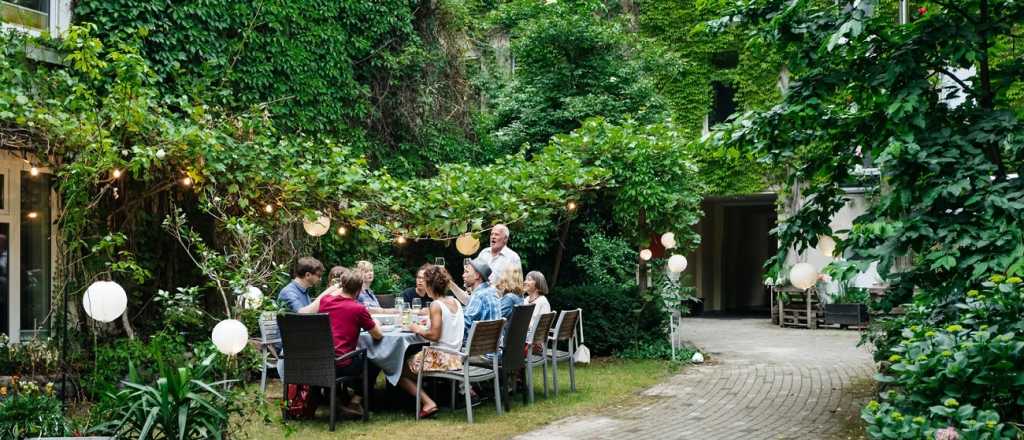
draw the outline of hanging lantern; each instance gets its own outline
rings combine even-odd
[[[117,283],[112,281],[96,281],[86,291],[83,297],[82,303],[86,313],[93,319],[100,322],[110,322],[116,319],[125,312],[127,304],[127,298],[125,290]]]
[[[330,229],[330,218],[322,215],[319,215],[315,221],[311,221],[308,219],[303,219],[303,226],[306,233],[315,237],[319,237],[327,233]]]
[[[652,258],[653,254],[651,250],[649,249],[642,249],[639,254],[640,258],[644,261],[648,261]]]
[[[834,257],[834,253],[836,248],[836,243],[834,239],[830,236],[826,235],[819,235],[818,238],[817,248],[818,252],[827,257]]]
[[[666,249],[671,249],[676,247],[676,243],[674,235],[675,234],[671,232],[667,232],[661,236],[661,243]]]
[[[248,339],[248,332],[244,324],[237,320],[231,319],[227,319],[218,323],[214,328],[212,332],[212,339],[214,344],[221,353],[228,355],[234,355],[242,351],[246,346]]]
[[[480,242],[472,233],[465,233],[460,235],[456,241],[456,249],[463,255],[470,256],[477,252],[480,246]]]
[[[247,286],[246,291],[243,295],[243,307],[247,309],[254,309],[259,307],[262,303],[264,297],[262,292],[259,288],[249,285],[251,286]]]
[[[800,289],[807,289],[814,286],[817,282],[818,278],[818,273],[814,266],[809,263],[799,263],[792,267],[789,274],[789,278],[792,285]]]
[[[668,261],[668,267],[671,273],[680,273],[686,269],[687,265],[687,261],[685,257],[681,255],[672,255]]]

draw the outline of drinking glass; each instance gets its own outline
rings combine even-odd
[[[395,309],[400,313],[404,310],[405,306],[404,299],[402,298],[396,298],[395,301]]]
[[[444,267],[446,264],[445,259],[442,257],[436,257],[433,264]]]
[[[414,314],[418,314],[422,306],[422,300],[418,298],[414,298],[411,305],[412,311]]]

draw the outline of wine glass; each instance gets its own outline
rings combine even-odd
[[[442,257],[437,257],[434,259],[434,263],[435,265],[444,267],[446,264],[445,259]]]
[[[414,314],[418,314],[420,311],[422,307],[422,303],[421,299],[417,298],[413,298],[411,306],[413,313]]]

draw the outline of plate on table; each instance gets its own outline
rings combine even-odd
[[[381,324],[380,327],[382,332],[390,332],[396,330],[398,327],[394,325],[389,325]]]

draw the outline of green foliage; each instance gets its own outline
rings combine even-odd
[[[60,358],[59,347],[53,339],[34,339],[15,344],[10,342],[9,337],[5,334],[0,334],[0,370],[8,374],[38,375],[51,374],[58,372]]]
[[[161,308],[163,315],[163,321],[166,326],[182,334],[190,334],[205,333],[207,329],[203,327],[206,322],[204,318],[204,311],[199,302],[200,298],[200,289],[196,286],[184,288],[179,286],[174,293],[159,289],[153,298]]]
[[[586,120],[581,128],[567,135],[557,135],[551,143],[561,151],[570,151],[592,161],[593,165],[610,171],[611,175],[607,184],[610,190],[603,195],[613,205],[612,218],[629,242],[638,246],[646,246],[652,233],[674,232],[680,249],[690,249],[698,243],[700,237],[692,227],[700,219],[702,196],[706,188],[699,177],[699,170],[682,147],[692,140],[685,137],[671,121],[644,126],[630,119],[617,126],[600,118]]]
[[[126,388],[118,392],[115,397],[115,413],[111,415],[110,421],[96,427],[94,431],[113,435],[143,439],[190,439],[225,438],[231,414],[238,411],[229,393],[215,389],[229,381],[208,382],[215,355],[211,355],[198,364],[173,368],[160,360],[160,375],[152,385],[143,381],[130,363],[129,380],[124,383]]]
[[[586,236],[583,241],[587,252],[576,256],[573,261],[583,271],[585,283],[596,286],[613,287],[628,285],[635,282],[635,277],[637,258],[637,252],[625,241],[620,238],[606,235],[597,225],[590,224],[582,228],[585,232]]]
[[[71,426],[70,422],[64,417],[60,400],[56,398],[53,384],[49,383],[42,387],[33,382],[23,382],[16,380],[9,386],[0,387],[0,438],[11,439],[31,438],[46,436],[62,436],[70,434]]]
[[[626,359],[645,359],[672,360],[672,348],[670,343],[667,339],[663,338],[634,344],[618,352],[617,356]],[[689,347],[683,347],[675,349],[675,361],[686,362],[690,360],[695,351]]]
[[[910,414],[902,412],[895,406],[887,402],[881,403],[872,400],[861,412],[861,418],[868,423],[867,432],[872,438],[883,439],[972,439],[1011,439],[1018,438],[1014,429],[1001,421],[997,413],[989,410],[979,410],[972,405],[961,405],[954,399],[949,399],[946,404],[933,406],[928,412]]]
[[[94,361],[97,368],[90,369],[82,380],[83,387],[87,394],[97,399],[116,392],[121,381],[128,377],[130,363],[144,367],[135,373],[148,380],[156,373],[146,368],[157,364],[158,360],[173,364],[183,364],[190,349],[184,337],[174,332],[160,332],[153,335],[146,341],[134,339],[121,339],[96,347]]]
[[[652,295],[645,297],[638,296],[636,285],[616,286],[581,286],[557,287],[547,296],[554,310],[583,309],[583,322],[586,345],[594,355],[611,355],[631,347],[656,344],[658,340],[667,339],[668,315],[663,312],[659,298]]]
[[[617,123],[630,116],[648,124],[664,118],[664,106],[629,45],[631,37],[620,21],[603,16],[604,3],[591,1],[549,3],[519,0],[501,6],[493,18],[499,25],[495,31],[506,33],[511,37],[511,52],[515,65],[513,77],[491,93],[494,97],[493,141],[507,151],[517,149],[521,144],[543,145],[553,135],[574,130],[587,118],[601,116]]]

